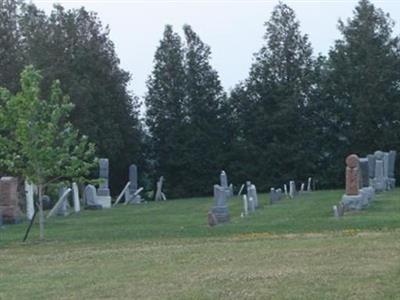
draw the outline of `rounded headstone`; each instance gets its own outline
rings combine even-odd
[[[346,165],[351,168],[356,168],[358,166],[359,162],[359,158],[356,154],[353,154],[349,155],[346,159]]]
[[[381,151],[376,151],[374,154],[376,158],[382,160],[384,156],[384,153]]]

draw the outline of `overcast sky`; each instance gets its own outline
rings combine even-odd
[[[219,73],[224,88],[228,91],[237,83],[246,78],[253,58],[253,54],[261,48],[264,31],[264,23],[269,19],[272,9],[279,2],[274,0],[197,0],[175,1],[169,0],[155,1],[116,0],[54,1],[32,0],[37,6],[49,12],[54,3],[59,3],[68,8],[77,8],[83,6],[89,10],[97,12],[104,25],[109,25],[111,31],[110,36],[115,45],[117,54],[121,61],[121,67],[132,74],[131,90],[138,96],[142,96],[147,92],[145,83],[152,70],[154,52],[159,44],[165,24],[172,24],[175,30],[182,36],[182,26],[186,23],[191,25],[205,43],[211,46],[212,54],[212,64]],[[311,0],[282,1],[294,9],[301,25],[301,31],[308,34],[316,55],[319,51],[325,55],[338,37],[337,22],[339,18],[346,19],[351,16],[354,8],[358,1],[326,0],[315,1]],[[399,35],[400,11],[400,0],[386,0],[382,1],[371,1],[390,15],[396,21],[395,33]]]

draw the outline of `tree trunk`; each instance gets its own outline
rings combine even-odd
[[[38,187],[39,206],[39,217],[40,235],[40,240],[43,240],[44,238],[44,214],[43,209],[42,194],[43,186],[40,184]]]

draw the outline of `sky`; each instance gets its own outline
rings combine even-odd
[[[162,36],[165,24],[170,24],[183,38],[182,25],[189,24],[205,43],[211,47],[212,54],[211,61],[213,67],[218,71],[223,87],[228,91],[238,83],[246,78],[253,60],[253,55],[262,47],[265,28],[264,24],[270,17],[273,7],[279,2],[275,0],[147,0],[89,0],[83,1],[73,0],[65,1],[31,0],[39,7],[50,13],[54,3],[58,3],[67,8],[78,8],[83,6],[88,10],[97,12],[103,24],[110,26],[110,38],[114,43],[117,54],[121,61],[121,67],[132,74],[132,78],[129,89],[138,96],[143,97],[146,92],[146,81],[152,70],[154,54]],[[302,33],[308,34],[314,49],[314,54],[327,54],[336,39],[340,38],[340,34],[337,29],[338,19],[345,20],[352,16],[354,8],[358,1],[346,0],[288,0],[283,2],[293,8],[300,23]],[[395,34],[400,34],[400,0],[382,0],[372,2],[378,7],[387,12],[396,23]]]

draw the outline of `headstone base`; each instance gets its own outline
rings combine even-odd
[[[216,218],[218,223],[224,223],[229,222],[230,218],[227,206],[217,206],[213,208],[212,209],[212,213],[215,217]]]
[[[378,193],[382,192],[386,190],[386,183],[384,179],[380,180],[376,178],[372,179],[372,186],[375,190],[376,193]]]
[[[111,197],[109,196],[103,196],[97,195],[97,199],[96,199],[98,204],[102,206],[102,208],[111,208]]]
[[[343,195],[342,198],[341,202],[347,211],[348,210],[361,210],[365,204],[364,205],[364,201],[365,197],[361,194],[352,196],[347,195]]]

